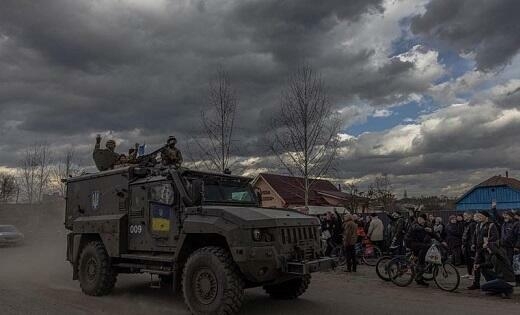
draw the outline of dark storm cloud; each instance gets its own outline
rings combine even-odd
[[[445,73],[437,58],[438,54],[426,46],[417,46],[398,56],[387,56],[389,47],[374,47],[358,44],[367,34],[359,36],[353,30],[362,30],[385,14],[382,0],[357,1],[353,0],[321,1],[301,0],[169,1],[165,0],[143,1],[112,0],[78,1],[55,0],[51,1],[5,0],[0,2],[0,165],[15,166],[26,147],[37,142],[49,143],[57,156],[72,144],[88,165],[95,134],[101,133],[118,141],[120,151],[125,151],[136,142],[144,142],[152,148],[162,144],[168,135],[175,134],[183,151],[188,153],[194,138],[201,137],[200,116],[207,100],[208,81],[220,66],[228,71],[240,100],[235,132],[238,161],[233,171],[251,174],[258,170],[282,171],[266,145],[270,122],[279,108],[280,90],[295,67],[307,62],[322,74],[332,101],[346,119],[363,121],[374,109],[408,101],[424,93]],[[488,119],[515,108],[518,92],[514,82],[507,86],[507,93],[495,93],[489,102],[494,104],[476,110],[477,115],[467,115],[453,109],[440,111],[428,121],[439,121],[435,128],[425,123],[413,130],[400,126],[379,133],[363,134],[347,146],[351,149],[339,157],[334,173],[339,178],[360,177],[381,172],[395,174],[397,182],[411,185],[413,173],[440,186],[441,175],[427,175],[448,170],[467,172],[468,168],[487,168],[491,165],[520,169],[513,158],[503,159],[498,163],[493,162],[493,149],[517,157],[520,153],[514,141],[514,134],[520,132],[514,120],[505,119],[494,122]],[[433,14],[436,1],[432,1],[424,15],[414,18],[414,31],[453,43],[456,37],[441,36],[432,31],[437,21],[456,31],[455,15],[476,32],[482,30],[475,24],[484,20],[480,9],[472,9],[480,21],[474,22],[460,10],[444,11],[454,16]],[[476,53],[479,63],[492,39],[500,37],[489,29],[481,42],[465,33],[464,50]],[[481,64],[499,65],[509,59],[501,56],[507,49],[496,54],[502,59]],[[482,157],[469,163],[463,162],[476,153]],[[503,31],[506,41],[511,41],[511,33]],[[492,1],[489,6],[501,11]],[[457,116],[465,116],[459,123]]]
[[[46,57],[50,62],[66,66],[75,67],[86,69],[93,67],[104,67],[134,61],[139,55],[140,47],[138,42],[133,40],[138,36],[128,36],[139,33],[139,25],[129,19],[124,23],[112,24],[107,21],[100,21],[84,13],[92,12],[93,1],[71,1],[57,0],[53,1],[7,0],[0,5],[1,10],[0,29],[9,36],[15,38],[24,46],[33,48]]]
[[[273,54],[276,59],[284,63],[297,64],[312,58],[318,58],[331,46],[324,45],[331,39],[327,33],[344,20],[355,21],[364,13],[383,12],[382,1],[376,0],[359,1],[355,0],[316,1],[310,0],[290,0],[286,1],[266,0],[239,1],[234,13],[237,20],[241,22],[247,31],[251,33],[251,37],[260,50]]]
[[[450,0],[432,0],[426,7],[425,13],[412,19],[411,29],[415,33],[438,40],[466,53],[474,53],[478,68],[484,70],[490,70],[508,63],[517,53],[520,48],[520,24],[518,20],[518,12],[520,12],[520,2],[516,0],[460,0],[456,1]]]
[[[7,113],[0,117],[0,123],[16,126],[8,130],[14,136],[60,142],[63,135],[89,135],[108,130],[123,135],[139,129],[136,141],[156,141],[174,133],[185,140],[200,135],[200,111],[204,109],[209,79],[220,65],[228,71],[240,98],[240,109],[237,119],[236,142],[249,144],[237,153],[245,156],[267,154],[263,141],[265,130],[278,107],[280,90],[286,78],[296,65],[307,62],[322,71],[334,101],[341,103],[357,97],[366,99],[383,98],[393,99],[392,95],[406,95],[410,90],[407,82],[365,94],[374,83],[381,86],[380,75],[387,76],[387,67],[398,67],[399,60],[389,61],[389,65],[376,68],[369,66],[373,55],[369,50],[345,51],[341,46],[347,24],[358,20],[362,14],[382,13],[382,0],[358,1],[340,1],[317,3],[310,1],[250,1],[216,2],[187,1],[157,2],[160,8],[152,9],[117,1],[71,1],[59,0],[47,2],[6,0],[0,3],[0,102]],[[20,146],[12,142],[10,150],[19,150]],[[1,161],[13,166],[14,160]],[[90,143],[92,139],[85,139],[82,143]],[[409,64],[404,63],[403,74]]]

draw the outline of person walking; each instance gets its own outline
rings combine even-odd
[[[378,216],[375,212],[370,216],[372,217],[369,226],[367,235],[371,242],[382,250],[383,250],[384,244],[384,225],[381,219],[380,220]]]
[[[420,214],[412,225],[410,229],[407,233],[405,238],[406,246],[411,249],[415,256],[418,257],[418,262],[416,268],[416,276],[415,280],[417,284],[423,286],[427,287],[429,285],[424,280],[423,276],[425,269],[425,257],[427,252],[431,245],[431,240],[436,239],[440,241],[438,237],[438,234],[433,232],[432,228],[427,226],[427,218],[426,214]]]
[[[358,226],[350,214],[344,215],[343,232],[343,241],[345,258],[346,260],[347,272],[357,272],[357,265],[355,247],[358,238],[357,233]]]
[[[462,238],[462,251],[464,252],[465,262],[467,270],[467,274],[464,278],[469,278],[473,272],[473,268],[475,255],[475,231],[476,223],[473,219],[473,213],[469,212],[464,212],[464,226]]]

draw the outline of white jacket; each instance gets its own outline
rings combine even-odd
[[[368,231],[368,235],[371,241],[380,241],[384,240],[384,226],[382,221],[377,217],[373,217],[370,223]]]

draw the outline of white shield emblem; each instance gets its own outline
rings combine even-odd
[[[97,210],[99,206],[100,199],[100,195],[99,191],[93,191],[91,197],[91,202],[92,208],[93,210]]]

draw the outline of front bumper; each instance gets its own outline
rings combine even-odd
[[[285,262],[282,266],[282,271],[286,273],[297,275],[307,275],[314,272],[325,271],[331,270],[334,266],[335,263],[333,258],[328,257],[324,257],[315,260],[309,261],[298,262],[290,261]]]

